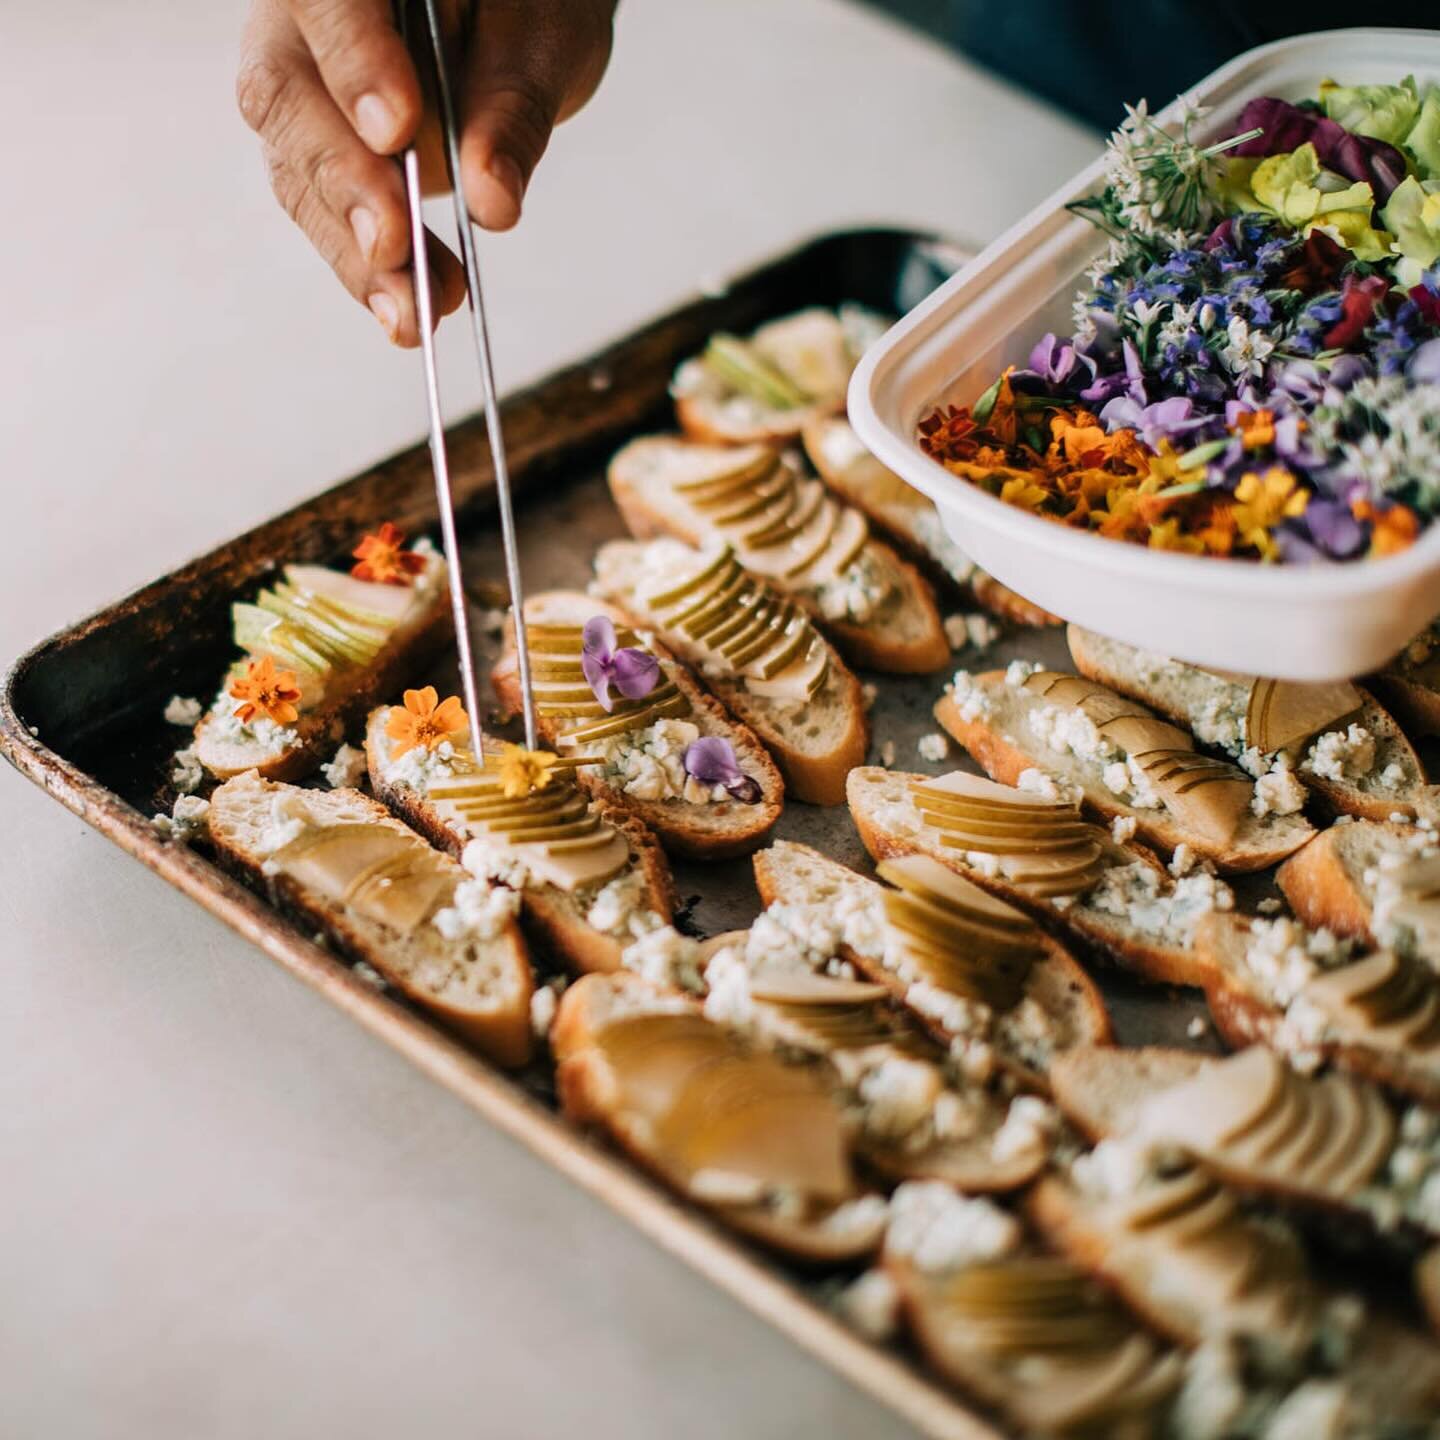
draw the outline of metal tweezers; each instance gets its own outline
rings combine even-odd
[[[538,747],[528,645],[522,621],[524,602],[507,459],[501,425],[475,238],[460,178],[459,130],[436,0],[422,0],[433,59],[446,159],[465,274],[473,337],[481,376],[486,432],[491,453],[523,701],[525,743],[530,750]],[[429,437],[465,708],[469,715],[473,753],[480,759],[483,739],[474,654],[462,570],[437,368],[432,287],[422,209],[422,190],[417,149],[413,145],[402,155],[411,230],[414,284],[428,405]],[[408,44],[407,4],[401,0],[397,7],[401,32]]]

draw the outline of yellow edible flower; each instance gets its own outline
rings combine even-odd
[[[1028,475],[1017,475],[1003,482],[999,497],[1005,502],[1029,510],[1037,510],[1049,497],[1049,492],[1033,482]]]
[[[1235,490],[1234,520],[1241,541],[1256,549],[1266,561],[1276,558],[1278,550],[1270,531],[1285,518],[1293,518],[1303,514],[1308,504],[1309,493],[1299,488],[1294,475],[1283,467],[1275,466],[1260,474],[1246,472]]]
[[[553,777],[553,769],[558,757],[550,752],[530,750],[518,744],[506,743],[499,764],[503,792],[507,799],[520,799],[546,788]]]
[[[1175,551],[1186,553],[1203,553],[1206,548],[1205,542],[1199,537],[1181,532],[1179,518],[1172,518],[1158,522],[1151,527],[1148,539],[1148,546],[1155,549]]]

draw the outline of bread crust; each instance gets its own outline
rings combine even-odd
[[[1281,865],[1275,875],[1276,882],[1297,917],[1310,929],[1326,928],[1336,935],[1374,941],[1370,933],[1371,909],[1369,901],[1354,882],[1340,854],[1341,828],[1332,827],[1318,835]]]

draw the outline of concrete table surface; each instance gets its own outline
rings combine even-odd
[[[902,1436],[908,1429],[487,1125],[8,769],[0,782],[0,1436],[20,1437],[517,1437]],[[241,0],[72,0],[8,8],[0,57],[0,132],[5,134],[0,436],[7,535],[0,572],[0,658],[420,435],[424,424],[417,358],[389,349],[369,316],[346,299],[270,199],[255,146],[235,113],[231,88]],[[483,243],[498,362],[506,386],[534,378],[721,276],[813,232],[860,220],[913,223],[984,241],[1095,153],[1094,137],[907,32],[837,0],[626,0],[611,73],[594,105],[556,137],[517,233]],[[449,374],[462,374],[464,333],[448,326]]]

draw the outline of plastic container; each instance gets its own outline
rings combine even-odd
[[[1033,343],[1045,332],[1070,333],[1072,298],[1105,242],[1098,230],[1063,207],[1099,185],[1104,161],[1098,159],[892,327],[866,354],[849,385],[849,418],[873,454],[936,503],[947,532],[979,565],[1028,598],[1063,617],[1116,639],[1204,666],[1291,679],[1331,679],[1362,674],[1386,664],[1440,609],[1440,523],[1433,524],[1407,552],[1381,559],[1312,567],[1269,565],[1157,551],[1071,529],[1007,505],[928,458],[915,441],[917,422],[941,403],[972,403],[1006,364],[1023,365]],[[1215,135],[1255,96],[1272,95],[1298,101],[1329,76],[1345,83],[1393,83],[1411,73],[1422,83],[1440,79],[1440,32],[1379,29],[1324,32],[1259,47],[1217,70],[1190,93],[1205,107]],[[1178,101],[1156,117],[1164,124],[1175,117]]]

